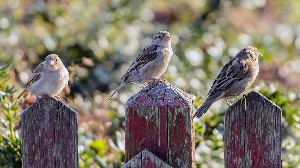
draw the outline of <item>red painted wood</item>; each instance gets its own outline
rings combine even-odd
[[[146,148],[147,149],[172,166],[177,167],[194,167],[194,134],[192,122],[192,111],[191,100],[186,93],[173,86],[164,83],[160,81],[155,81],[135,95],[130,98],[126,105],[125,146],[126,162]]]
[[[281,168],[281,109],[263,96],[256,92],[250,92],[247,96],[236,103],[226,110],[225,115],[225,167],[230,168],[257,168],[264,167]]]
[[[22,149],[22,168],[33,168],[48,167],[63,168],[67,167],[78,168],[77,134],[77,113],[63,103],[53,98],[49,97],[45,97],[40,99],[35,103],[30,106],[22,113],[21,118]]]

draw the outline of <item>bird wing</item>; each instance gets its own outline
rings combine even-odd
[[[153,45],[153,44],[146,47],[140,52],[138,56],[135,60],[130,66],[125,75],[120,79],[126,81],[128,80],[128,77],[132,71],[132,70],[137,69],[138,69],[138,67],[142,66],[148,63],[149,62],[153,61],[158,55],[157,50],[159,46],[157,45]]]
[[[36,66],[31,75],[29,78],[29,79],[25,86],[26,89],[32,84],[38,80],[40,79],[41,72],[45,71],[44,70],[43,66],[44,62],[41,63],[37,66]]]
[[[208,94],[210,98],[211,97],[214,97],[217,93],[221,94],[223,90],[225,90],[231,87],[234,83],[239,81],[249,76],[249,70],[248,72],[249,66],[246,62],[244,62],[237,58],[233,58],[235,59],[230,60],[222,69],[220,73],[214,82]]]
[[[30,76],[28,81],[25,86],[25,89],[21,92],[17,98],[19,99],[23,94],[24,99],[28,94],[28,88],[35,82],[40,79],[41,75],[41,72],[45,71],[44,70],[43,66],[44,62],[41,63],[37,66],[35,68]]]

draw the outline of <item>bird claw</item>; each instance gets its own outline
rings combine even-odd
[[[40,100],[44,97],[46,96],[44,95],[40,97],[38,96],[36,96],[36,102],[42,101]]]
[[[58,101],[65,102],[60,96],[52,96]]]
[[[155,82],[160,80],[155,78],[150,78],[150,81],[147,83],[150,83]]]
[[[142,89],[146,87],[148,85],[146,84],[141,84],[140,88]]]
[[[168,81],[162,78],[157,78],[159,79],[155,79],[164,83],[168,83],[166,82]]]
[[[157,80],[158,82],[158,79],[152,78],[150,78],[149,81],[144,84],[140,84],[142,85],[141,88],[144,88],[152,83],[156,82]]]

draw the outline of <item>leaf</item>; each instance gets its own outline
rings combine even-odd
[[[106,152],[108,147],[107,146],[105,140],[101,139],[97,139],[99,140],[95,140],[90,143],[90,147],[96,150],[98,155],[100,156],[104,156],[104,155]]]

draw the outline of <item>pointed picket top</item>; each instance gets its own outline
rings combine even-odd
[[[73,114],[77,115],[76,111],[71,108],[63,102],[56,99],[52,97],[48,96],[44,96],[44,97],[37,99],[37,101],[32,104],[24,110],[21,114],[21,118],[30,111],[35,110],[37,109],[35,108],[39,108],[39,110],[44,111],[48,111],[48,112],[55,108],[60,107],[66,107],[70,113],[75,113]]]
[[[242,103],[245,103],[246,100],[246,103],[257,104],[254,102],[259,102],[259,104],[263,104],[267,106],[270,106],[275,109],[274,112],[280,112],[282,111],[280,107],[270,100],[260,93],[256,91],[251,91],[244,97],[243,97],[239,100],[233,104],[228,108],[225,111],[225,115],[227,111],[230,111],[237,106],[238,106]],[[251,107],[250,105],[249,107]],[[249,102],[250,101],[252,102]]]
[[[122,168],[173,168],[154,154],[146,149],[135,156],[124,165],[123,164]]]
[[[172,85],[165,81],[162,81],[158,80],[153,82],[152,82],[136,94],[131,97],[127,102],[125,106],[125,110],[126,109],[130,106],[130,107],[138,105],[143,106],[160,106],[164,105],[177,106],[191,106],[194,98],[195,97],[178,88]]]

